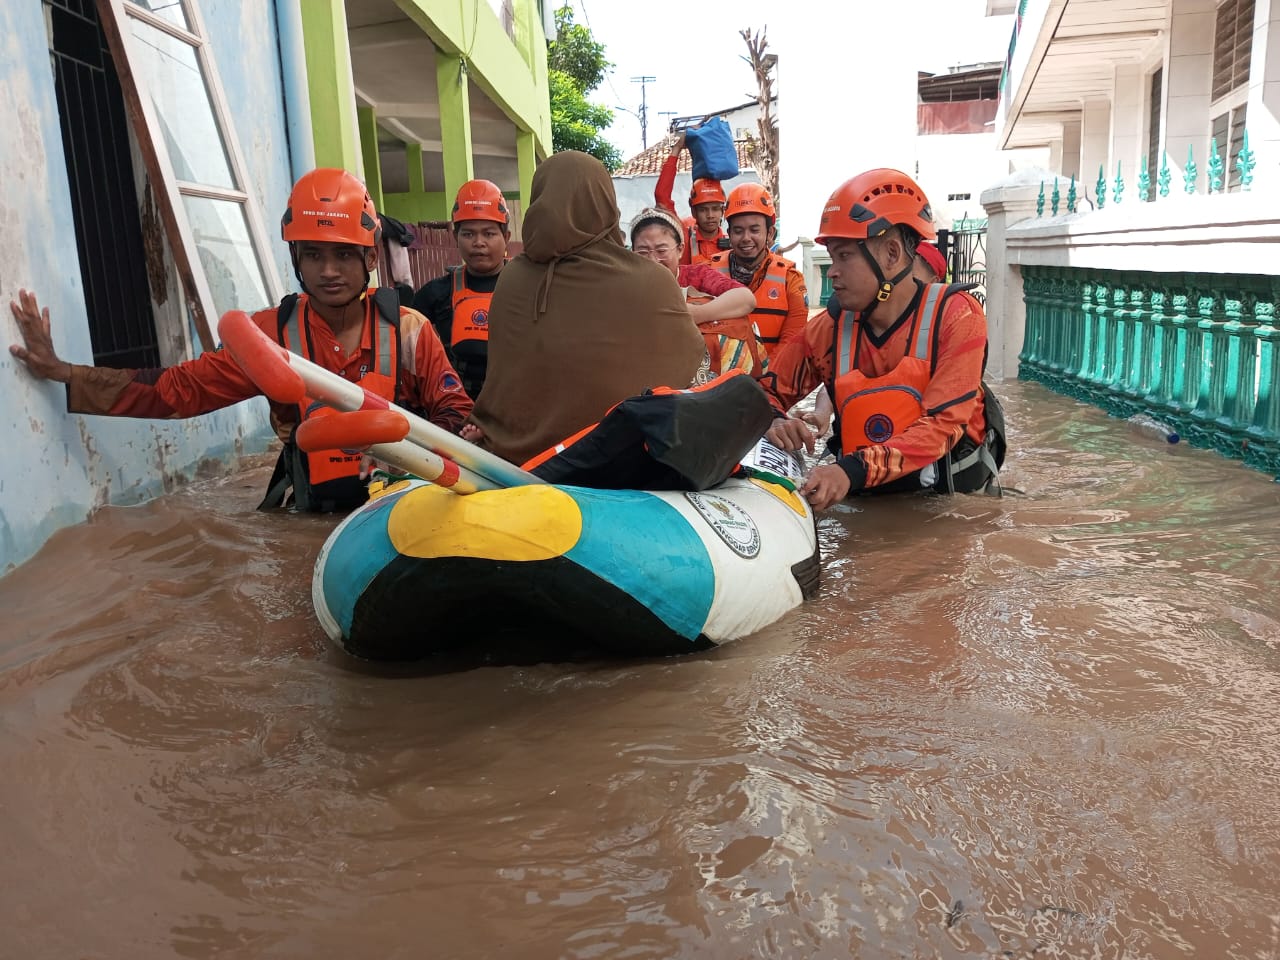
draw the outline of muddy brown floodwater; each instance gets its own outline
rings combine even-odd
[[[1202,451],[1164,447],[1129,433],[1124,423],[1026,384],[1003,385],[1014,436],[1008,496],[863,500],[821,519],[827,574],[819,597],[764,632],[706,654],[665,660],[488,667],[432,675],[367,669],[330,651],[309,610],[310,565],[332,521],[255,514],[265,467],[136,507],[104,509],[88,524],[60,532],[34,560],[0,580],[0,956],[19,958],[403,958],[1272,957],[1280,955],[1280,488],[1268,477]]]

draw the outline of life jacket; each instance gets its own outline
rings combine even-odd
[[[524,463],[521,467],[549,483],[608,489],[674,490],[703,490],[726,480],[773,422],[773,409],[758,382],[740,371],[734,371],[692,389],[655,388],[617,403],[600,421],[585,428]]]
[[[749,316],[697,322],[697,326],[707,348],[712,375],[717,376],[736,370],[740,370],[758,379],[767,372],[768,357],[757,339],[755,327]],[[715,298],[689,288],[686,300],[690,303],[699,304],[709,302]]]
[[[473,401],[477,398],[483,386],[487,371],[487,344],[489,333],[488,319],[493,292],[476,291],[468,287],[465,267],[460,265],[449,269],[452,277],[451,286],[452,319],[448,345],[450,358],[462,381],[464,390]]]
[[[861,373],[857,364],[863,328],[853,311],[835,312],[836,360],[832,393],[839,425],[840,450],[847,454],[869,446],[884,444],[926,415],[922,397],[934,373],[943,312],[950,296],[974,285],[936,283],[925,286],[908,330],[908,349],[896,367],[879,378]],[[971,436],[968,428],[956,445],[934,464],[892,483],[892,489],[918,489],[925,485],[944,492],[973,492],[996,476],[1005,454],[1004,413],[984,382],[982,386],[984,399],[985,428],[982,436]]]
[[[487,344],[489,334],[488,321],[492,292],[485,293],[469,289],[466,285],[466,269],[459,267],[452,272],[452,298],[453,316],[450,339],[450,346],[456,350],[459,345],[465,342],[471,342]]]
[[[285,505],[289,488],[293,488],[293,503],[299,511],[318,512],[346,511],[360,505],[368,498],[365,484],[359,477],[361,455],[337,450],[304,452],[294,443],[297,427],[310,417],[332,415],[336,410],[305,396],[298,406],[298,420],[278,459],[267,494],[259,508],[266,509]],[[361,372],[360,385],[393,403],[398,395],[401,374],[400,357],[399,296],[393,288],[378,288],[369,296],[373,303],[372,368]],[[300,317],[298,294],[290,294],[283,299],[277,311],[277,340],[282,346],[311,361],[323,363],[323,359],[316,357],[308,326]]]
[[[757,339],[765,346],[766,353],[772,353],[773,348],[781,342],[781,332],[788,314],[787,277],[789,270],[795,267],[791,261],[770,252],[766,257],[765,270],[758,287],[752,288],[756,299],[757,306],[750,316],[755,327]],[[710,260],[710,264],[726,276],[731,276],[728,251],[723,251]]]
[[[716,253],[708,254],[703,252],[702,245],[713,243],[715,251],[727,251],[729,247],[728,237],[721,232],[717,237],[710,241],[702,239],[697,227],[696,220],[691,217],[685,219],[684,223],[686,231],[685,249],[689,252],[689,262],[693,264],[701,264],[710,263]]]

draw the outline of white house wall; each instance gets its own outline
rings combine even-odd
[[[1144,77],[1138,64],[1126,64],[1115,67],[1112,103],[1110,139],[1111,145],[1111,155],[1108,167],[1109,174],[1114,177],[1116,164],[1121,162],[1126,180],[1132,185],[1136,183],[1136,174],[1145,155],[1145,128]]]
[[[0,356],[0,402],[8,413],[0,422],[0,446],[6,453],[0,472],[0,574],[31,556],[57,528],[83,520],[104,503],[134,503],[199,474],[228,471],[241,453],[264,450],[269,442],[265,402],[259,400],[190,421],[146,421],[67,415],[63,385],[35,381],[5,350]],[[8,120],[0,148],[0,299],[6,304],[23,288],[34,290],[51,314],[54,343],[60,354],[72,362],[93,362],[72,223],[72,212],[42,4],[0,3],[0,111]],[[264,206],[264,219],[275,224],[290,184],[289,157],[271,0],[206,0],[200,6],[249,172],[249,190]],[[16,326],[6,307],[0,325],[0,342],[18,341]],[[273,266],[287,276],[287,259],[281,244]]]
[[[1180,174],[1184,171],[1189,148],[1193,151],[1199,170],[1204,170],[1204,154],[1210,120],[1210,98],[1216,6],[1215,0],[1171,0],[1168,57],[1164,81],[1167,87],[1164,126],[1164,150],[1168,155],[1171,168]]]
[[[1280,158],[1280,0],[1257,0],[1255,12],[1255,35],[1248,96],[1247,116],[1252,148],[1259,154],[1260,161],[1265,165],[1269,162],[1273,172]]]
[[[980,194],[988,185],[1018,170],[1047,165],[1048,148],[1007,151],[997,149],[997,135],[993,132],[976,134],[938,134],[918,136],[915,141],[916,157],[914,167],[917,181],[930,199],[939,227],[948,227],[961,217],[980,218],[985,216],[980,200]],[[949,200],[949,196],[969,194],[967,199]]]
[[[1247,131],[1257,163],[1256,180],[1264,190],[1280,163],[1280,0],[1256,0],[1250,74],[1246,96],[1234,94],[1215,106],[1210,97],[1217,0],[1167,0],[1162,18],[1146,17],[1132,47],[1110,46],[1127,55],[1117,59],[1106,90],[1082,78],[1073,103],[1070,82],[1059,73],[1049,84],[1035,85],[1045,70],[1028,70],[1048,48],[1053,25],[1066,8],[1068,19],[1077,7],[1067,7],[1068,0],[1030,0],[994,129],[1009,143],[1045,143],[1051,148],[1050,168],[1068,177],[1074,174],[1092,191],[1101,164],[1112,183],[1119,162],[1127,188],[1135,186],[1146,152],[1151,105],[1147,103],[1152,71],[1164,68],[1159,101],[1161,157],[1167,156],[1175,190],[1180,190],[1190,148],[1198,170],[1197,193],[1208,191],[1207,150],[1213,116],[1247,102]],[[1108,39],[1104,31],[1095,38],[1100,44]],[[1147,171],[1154,184],[1159,169]],[[1023,100],[1033,105],[1022,115]]]

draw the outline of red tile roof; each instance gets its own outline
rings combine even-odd
[[[676,138],[672,136],[668,136],[658,143],[626,161],[622,166],[613,172],[612,177],[657,176]],[[750,151],[755,141],[747,140],[735,141],[739,170],[755,170],[755,165]],[[678,172],[689,172],[691,168],[691,158],[688,151],[683,151],[680,156],[677,167]]]

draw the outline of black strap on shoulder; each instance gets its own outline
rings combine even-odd
[[[391,324],[398,330],[400,323],[400,303],[398,294],[393,288],[379,287],[374,290],[372,299],[377,310],[382,319]]]
[[[941,322],[948,300],[955,294],[969,291],[976,288],[980,285],[972,282],[961,283],[957,282],[947,285],[942,295],[938,306],[937,317],[939,322],[934,323],[932,334],[933,342],[931,346],[931,373],[936,367],[938,348],[942,326]],[[984,343],[984,351],[982,369],[982,373],[985,374],[988,352],[988,345]]]
[[[294,293],[289,293],[282,298],[277,310],[277,339],[279,343],[284,344],[284,333],[285,327],[290,317],[296,309],[300,294]]]

